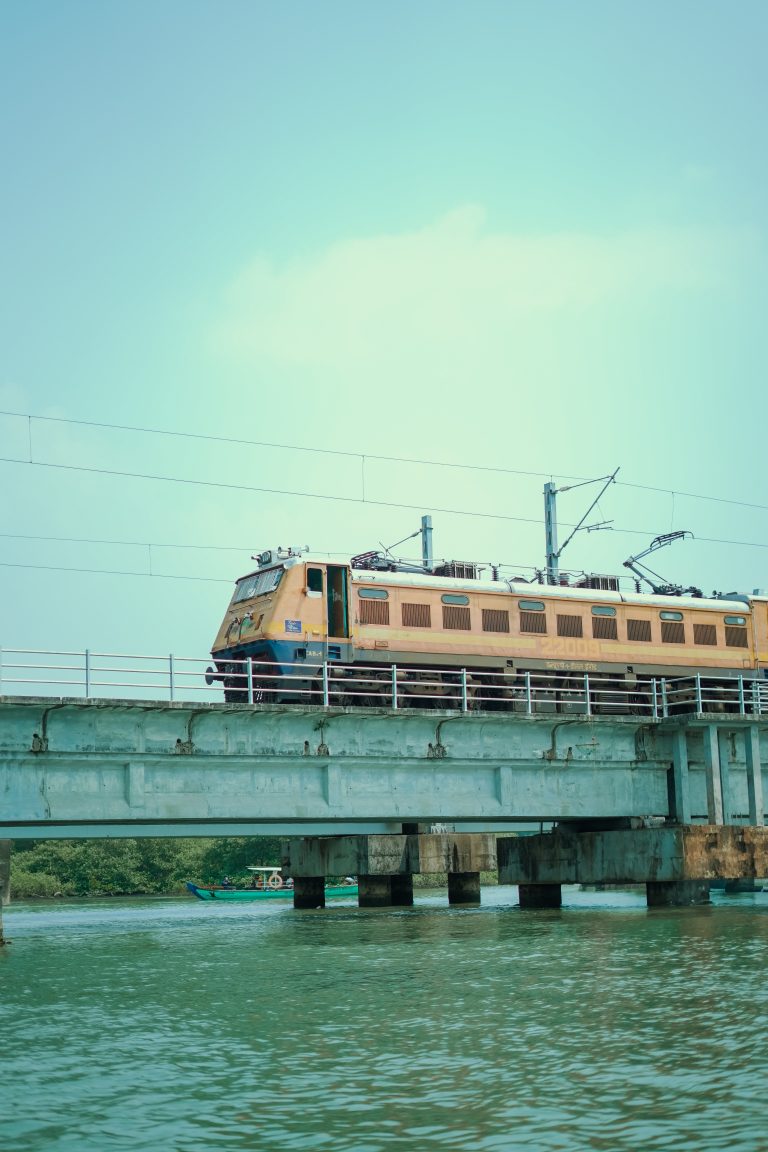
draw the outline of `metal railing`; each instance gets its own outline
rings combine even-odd
[[[315,705],[320,707],[435,708],[458,712],[498,711],[522,714],[607,715],[642,715],[659,720],[685,714],[712,715],[768,716],[768,679],[752,675],[732,677],[702,675],[624,679],[607,673],[492,672],[465,669],[414,669],[410,667],[345,665],[337,662],[297,663],[288,672],[285,665],[247,659],[229,662],[218,670],[211,667],[209,658],[66,651],[0,649],[0,695],[82,696],[87,699],[108,698],[179,701],[192,699],[247,704]]]

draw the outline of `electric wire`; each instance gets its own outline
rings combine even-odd
[[[148,572],[127,571],[48,565],[26,564],[0,561],[0,567],[7,568],[65,572],[84,574],[92,574],[137,577],[148,579],[163,579],[202,582],[226,583],[231,585],[234,581],[221,578],[194,576]]]
[[[473,471],[551,479],[554,473],[496,466],[387,455],[247,439],[184,431],[51,416],[40,416],[8,410],[0,410],[0,415],[33,421],[64,424],[149,435],[208,441],[218,443],[329,455],[356,459]],[[662,494],[727,504],[768,512],[768,505],[734,499],[627,481],[615,481],[617,486]],[[595,478],[557,473],[558,478],[588,483]]]
[[[150,481],[265,494],[398,509],[423,513],[425,504],[415,505],[391,501],[364,499],[359,496],[348,496],[239,484],[232,482],[204,480],[193,478],[170,476],[152,473],[142,473],[40,461],[0,457],[0,463],[19,464],[26,466]],[[515,516],[509,514],[485,512],[473,509],[460,509],[430,505],[430,511],[442,514],[529,524],[540,526],[545,522],[540,518]],[[768,543],[713,538],[697,536],[698,542],[731,546],[768,548]],[[659,535],[655,530],[630,528],[611,528],[616,534],[649,537]],[[562,527],[577,527],[572,522],[560,521]],[[156,546],[146,542],[143,546]]]

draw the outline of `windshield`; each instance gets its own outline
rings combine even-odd
[[[238,603],[242,601],[260,596],[273,591],[277,588],[283,574],[282,567],[261,572],[245,577],[237,583],[233,603]]]

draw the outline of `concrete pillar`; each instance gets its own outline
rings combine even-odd
[[[708,822],[712,825],[720,825],[724,824],[723,813],[723,802],[720,767],[720,752],[718,740],[718,731],[716,725],[709,725],[703,730],[704,750],[704,759],[706,774],[707,802]]]
[[[753,826],[764,826],[764,810],[759,735],[759,731],[756,725],[752,725],[745,733],[749,822]]]
[[[2,915],[3,907],[10,903],[10,865],[12,841],[8,839],[0,839],[0,948],[5,942],[3,928],[3,920]]]
[[[728,731],[719,731],[719,759],[722,796],[723,824],[730,825],[733,821],[733,806],[730,781],[730,759],[729,736]]]
[[[358,880],[358,902],[360,907],[387,907],[392,905],[392,877],[388,875],[359,875]]]
[[[686,730],[682,727],[675,730],[672,735],[673,751],[673,791],[672,800],[674,810],[673,814],[676,822],[682,824],[689,824],[691,820],[690,791],[689,784]]]
[[[520,907],[524,909],[549,908],[560,908],[562,903],[561,884],[519,884],[519,895]]]
[[[325,908],[325,878],[321,876],[313,876],[311,877],[294,877],[294,909]]]
[[[480,872],[462,872],[456,873],[448,872],[448,900],[450,905],[457,904],[479,904],[481,899],[480,892]]]
[[[413,894],[413,876],[409,873],[404,874],[395,874],[391,876],[391,902],[393,906],[404,907],[408,907],[412,906],[414,901]]]
[[[657,882],[646,882],[647,903],[649,907],[676,907],[709,904],[709,880],[681,880],[677,881]]]

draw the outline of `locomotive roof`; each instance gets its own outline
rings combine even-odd
[[[768,593],[761,590],[750,597],[737,593],[724,594],[721,598],[665,595],[532,583],[502,578],[498,580],[437,576],[416,572],[380,571],[350,568],[352,583],[440,590],[450,592],[510,593],[532,599],[597,600],[607,603],[627,603],[672,610],[676,608],[696,608],[720,612],[734,611],[743,614],[750,610],[750,601],[754,599],[768,600]],[[300,564],[336,563],[346,567],[349,562],[327,553],[306,553],[278,559],[278,549],[271,553],[271,561],[240,577],[238,581],[267,568],[278,567],[290,568]]]
[[[597,600],[607,603],[630,603],[673,610],[677,607],[705,609],[722,612],[731,609],[742,614],[749,609],[748,601],[735,594],[727,598],[714,598],[649,594],[555,585],[544,585],[501,579],[497,581],[423,575],[418,573],[385,573],[352,570],[353,583],[375,584],[452,591],[495,593],[511,593],[532,599]]]

